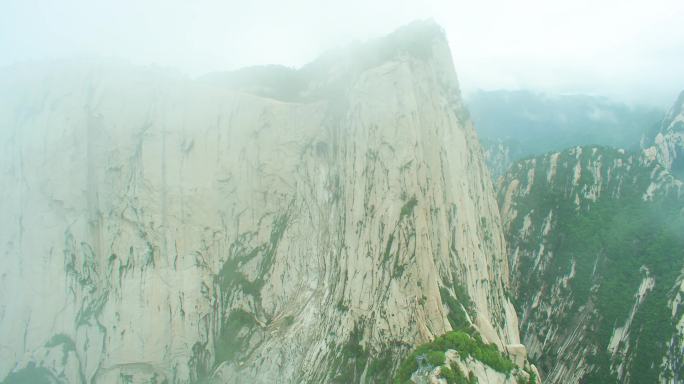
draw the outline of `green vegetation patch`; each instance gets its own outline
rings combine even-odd
[[[519,248],[523,253],[517,275],[526,277],[518,281],[516,307],[522,313],[530,306],[538,292],[554,286],[574,268],[574,273],[561,288],[561,295],[573,304],[573,308],[552,318],[562,328],[570,326],[585,306],[590,305],[598,315],[591,320],[586,343],[595,347],[596,353],[586,357],[595,368],[581,380],[586,383],[615,383],[619,381],[611,366],[620,360],[629,362],[626,369],[631,381],[642,383],[657,382],[661,370],[653,368],[660,366],[675,328],[668,307],[669,292],[684,264],[684,218],[681,213],[682,202],[674,197],[657,195],[654,201],[643,201],[642,196],[651,181],[652,168],[633,163],[632,169],[601,167],[601,180],[590,175],[590,162],[600,159],[603,164],[612,164],[617,158],[627,162],[628,156],[611,149],[598,147],[595,154],[591,148],[584,148],[579,160],[583,171],[578,186],[573,186],[575,156],[567,151],[561,153],[554,182],[549,184],[545,178],[537,176],[529,194],[515,202],[519,213],[506,238],[512,249]],[[635,295],[647,272],[656,285],[646,296],[633,320],[629,337],[629,356],[613,358],[606,349],[614,328],[624,324],[635,302]],[[545,175],[548,163],[539,157],[534,165],[529,161],[518,163],[514,177],[525,181],[527,172],[533,166],[537,175]],[[601,184],[602,194],[598,201],[583,200],[578,209],[572,191],[581,191],[595,184]],[[533,259],[542,243],[548,256],[544,269],[537,269]],[[519,233],[527,214],[533,222],[531,236],[522,239]],[[543,351],[539,363],[547,369],[556,363],[552,351]],[[543,221],[553,211],[553,229],[547,237],[542,234]],[[530,322],[535,323],[535,312],[530,309]]]
[[[221,328],[221,331],[215,343],[215,357],[217,365],[225,361],[231,361],[242,351],[248,342],[251,331],[257,324],[252,314],[240,309],[232,311]]]
[[[400,214],[400,220],[407,216],[412,215],[413,211],[417,204],[417,200],[415,196],[413,196],[402,206]]]
[[[462,360],[471,357],[479,361],[497,371],[509,375],[515,366],[512,361],[498,350],[495,344],[487,344],[482,340],[480,335],[472,328],[465,330],[452,331],[436,338],[431,342],[419,346],[401,363],[394,381],[395,384],[404,384],[410,381],[410,377],[418,368],[418,363],[417,358],[424,355],[432,366],[442,366],[445,362],[445,351],[450,350],[457,350]],[[454,377],[459,376],[451,365],[450,370]],[[467,381],[464,383],[472,383]]]
[[[441,299],[447,307],[448,311],[447,317],[452,329],[467,329],[470,325],[468,318],[469,315],[472,320],[476,315],[475,306],[466,289],[461,285],[456,283],[453,287],[454,295],[445,287],[440,288],[440,293]]]
[[[69,353],[71,352],[76,353],[76,347],[74,341],[68,336],[64,334],[55,334],[44,346],[48,348],[53,348],[61,345],[63,354],[62,361],[62,365],[66,365]]]
[[[361,325],[357,324],[354,328],[347,343],[342,346],[341,355],[333,364],[332,373],[332,383],[350,383],[359,382],[367,364],[369,359],[369,354],[362,344],[363,333]],[[376,366],[375,369],[379,370],[381,366]]]
[[[10,374],[3,380],[2,384],[55,384],[61,382],[49,370],[43,367],[36,367],[35,363],[31,362],[28,366]]]
[[[478,381],[471,371],[467,378],[458,365],[452,362],[449,366],[444,366],[440,368],[440,377],[445,379],[447,382],[447,384],[478,384]]]
[[[274,262],[274,256],[287,228],[290,219],[289,211],[275,217],[272,223],[269,241],[254,247],[248,245],[255,233],[246,233],[241,235],[230,247],[230,257],[223,265],[217,278],[219,284],[222,288],[223,292],[233,292],[236,287],[241,288],[242,292],[256,298],[260,298],[260,293],[265,283],[265,277]],[[249,280],[247,276],[239,269],[241,265],[253,259],[258,256],[261,256],[258,271],[258,277],[253,280]]]

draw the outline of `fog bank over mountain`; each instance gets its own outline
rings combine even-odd
[[[477,2],[434,0],[430,1],[375,1],[371,3],[359,0],[340,2],[301,0],[278,2],[270,0],[243,1],[144,1],[92,2],[83,0],[47,1],[7,0],[0,5],[0,67],[27,61],[88,56],[120,58],[135,64],[151,64],[176,68],[194,77],[214,71],[236,69],[251,65],[276,63],[298,67],[310,61],[325,51],[353,42],[381,36],[412,20],[433,18],[445,28],[464,93],[480,89],[530,89],[553,93],[578,93],[604,95],[621,101],[644,103],[665,109],[684,84],[684,71],[680,70],[684,57],[684,28],[680,27],[684,14],[684,3],[676,0],[659,0],[647,2],[609,0],[598,3],[584,0],[562,4],[533,0],[506,2],[490,0]]]

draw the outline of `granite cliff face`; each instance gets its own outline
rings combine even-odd
[[[419,22],[378,40],[330,54],[298,71],[272,68],[246,70],[255,77],[221,73],[198,81],[157,70],[94,63],[11,69],[0,75],[0,177],[2,181],[0,243],[4,260],[0,267],[0,377],[10,382],[33,377],[35,382],[101,383],[120,382],[379,382],[387,379],[412,347],[452,330],[449,318],[467,295],[472,303],[471,320],[484,341],[517,356],[525,356],[519,345],[517,317],[506,293],[510,277],[495,195],[474,130],[462,103],[447,43],[437,25]]]
[[[684,178],[684,91],[683,91],[663,121],[660,131],[656,134],[652,141],[652,145],[649,149],[655,149],[657,158],[660,163],[664,165],[674,174],[681,179]]]
[[[512,279],[512,287],[521,319],[521,336],[531,358],[539,367],[545,383],[675,383],[683,381],[682,354],[681,272],[684,265],[684,207],[682,182],[672,175],[670,163],[660,161],[662,151],[655,147],[633,152],[586,145],[517,162],[502,178],[499,185],[499,202],[506,235]]]

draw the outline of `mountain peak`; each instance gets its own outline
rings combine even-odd
[[[451,78],[456,84],[454,68],[444,29],[432,19],[418,20],[399,28],[385,36],[351,44],[341,48],[327,51],[318,58],[298,69],[275,65],[255,66],[228,72],[221,72],[205,75],[201,80],[236,90],[284,101],[311,101],[338,95],[351,85],[358,76],[365,71],[393,61],[410,60],[433,64],[439,67],[447,78]]]
[[[298,70],[269,65],[197,81],[128,78],[127,70],[103,80],[81,74],[55,83],[29,76],[0,101],[0,127],[0,143],[13,150],[0,152],[0,183],[8,187],[1,225],[18,229],[2,234],[0,275],[12,277],[0,283],[7,297],[19,297],[3,308],[0,338],[16,348],[0,358],[0,376],[31,373],[30,356],[48,356],[36,362],[50,375],[68,378],[68,382],[114,382],[124,375],[136,382],[201,382],[366,383],[387,382],[412,348],[452,331],[481,346],[521,357],[516,312],[506,293],[510,282],[498,209],[477,137],[458,95],[450,53],[442,30],[430,20],[411,24],[386,37],[354,45],[328,55]],[[27,312],[34,319],[59,319],[54,326],[26,322]]]

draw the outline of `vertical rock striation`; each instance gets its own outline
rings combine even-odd
[[[684,92],[683,90],[663,121],[660,131],[655,136],[652,141],[652,148],[654,148],[658,161],[665,166],[681,179],[684,177]]]
[[[594,146],[583,146],[524,160],[513,165],[499,182],[499,199],[507,242],[513,289],[521,319],[521,334],[532,360],[536,361],[547,383],[613,383],[681,382],[681,325],[679,303],[680,272],[684,266],[684,213],[682,182],[672,175],[669,164],[660,163],[657,148],[634,152]]]
[[[473,321],[485,340],[501,347],[519,343],[516,314],[506,295],[509,276],[498,208],[477,138],[461,100],[448,46],[440,28],[429,22],[412,24],[385,38],[331,53],[297,71],[277,67],[249,69],[237,74],[218,74],[195,81],[157,70],[96,63],[12,69],[0,76],[1,197],[0,242],[4,260],[0,268],[0,376],[8,380],[24,375],[68,383],[133,381],[183,383],[205,380],[223,382],[377,382],[386,380],[411,347],[451,330],[448,315],[464,289],[474,303]]]

